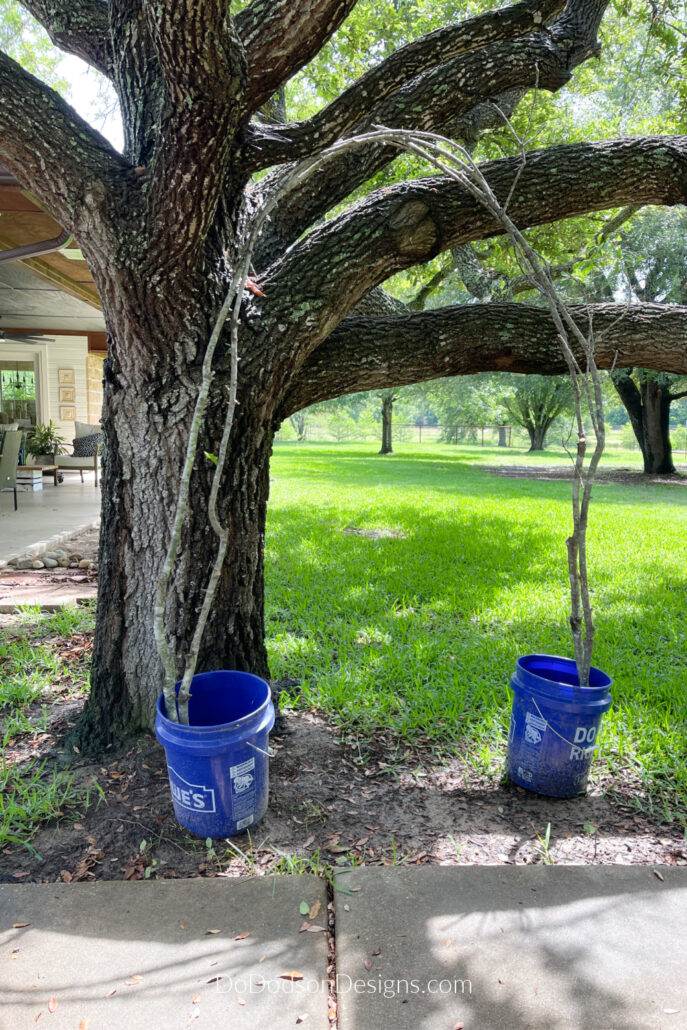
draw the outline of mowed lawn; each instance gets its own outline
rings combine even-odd
[[[503,755],[510,707],[508,684],[517,656],[533,652],[571,655],[565,540],[570,527],[570,483],[501,478],[475,467],[480,464],[563,464],[569,460],[559,448],[531,458],[525,451],[401,444],[393,456],[380,457],[372,444],[278,444],[275,449],[266,548],[268,642],[273,676],[298,678],[303,691],[293,704],[318,707],[332,721],[366,741],[381,729],[394,732],[401,744],[430,740],[440,748],[458,749],[479,769],[496,775]],[[589,535],[590,567],[597,627],[594,663],[612,676],[614,704],[607,718],[597,770],[640,780],[666,818],[686,818],[687,796],[687,486],[596,484]],[[610,454],[604,466],[638,467],[637,454]]]

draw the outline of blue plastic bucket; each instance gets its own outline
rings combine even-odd
[[[157,704],[155,727],[156,736],[165,749],[175,815],[181,825],[202,838],[228,837],[246,830],[260,820],[266,812],[268,800],[268,735],[274,724],[275,714],[269,686],[263,679],[248,673],[229,671],[215,671],[197,675],[192,679],[189,708],[189,726],[167,719],[164,695],[160,695]]]
[[[537,793],[559,797],[570,797],[585,791],[589,772],[600,732],[603,715],[611,706],[611,678],[597,668],[590,668],[590,687],[580,687],[575,663],[572,659],[545,655],[528,655],[519,658],[510,685],[513,692],[513,701],[507,753],[507,769],[510,779],[520,786]]]

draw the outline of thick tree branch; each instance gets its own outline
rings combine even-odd
[[[107,2],[103,0],[20,0],[22,5],[44,28],[55,46],[82,59],[106,76],[112,77],[112,47]]]
[[[25,71],[8,56],[0,52],[0,157],[14,175],[38,197],[65,228],[78,234],[86,232],[93,217],[105,199],[106,185],[127,177],[136,178],[124,160],[99,133],[94,130],[54,91]]]
[[[535,83],[555,90],[569,78],[573,68],[589,56],[598,52],[596,31],[609,0],[569,0],[568,6],[544,37],[538,33],[450,61],[419,78],[381,104],[355,131],[360,134],[370,124],[437,131],[474,141],[475,134],[489,123],[490,97],[506,105],[505,113],[510,114],[525,89]],[[344,154],[318,177],[317,188],[296,192],[286,200],[256,255],[256,267],[264,267],[328,211],[392,161],[395,155],[391,148],[372,144],[369,152]],[[266,191],[273,188],[281,173],[277,171],[264,179],[261,188]],[[493,107],[491,114],[495,124],[503,124],[502,115]],[[584,28],[587,34],[583,40],[573,41],[573,35],[579,36]]]
[[[282,419],[306,406],[347,393],[399,386],[436,378],[487,371],[558,374],[567,370],[553,322],[547,309],[519,304],[490,304],[447,307],[398,317],[373,318],[349,317],[308,358],[294,378],[280,409]],[[569,307],[583,333],[588,331],[590,311],[596,336],[596,359],[599,367],[609,368],[619,363],[675,372],[687,372],[687,307],[651,305],[628,307],[613,304]]]
[[[317,114],[301,123],[275,126],[268,129],[253,127],[253,144],[259,148],[259,167],[297,159],[322,149],[349,132],[384,101],[421,74],[461,55],[530,33],[553,18],[564,6],[566,0],[527,0],[507,8],[488,12],[455,25],[445,27],[428,34],[395,51],[383,62],[370,70]]]
[[[453,180],[428,178],[379,190],[293,247],[264,277],[264,289],[275,312],[285,305],[280,317],[290,319],[294,339],[299,338],[302,357],[327,336],[363,295],[394,273],[460,244],[497,235],[502,231],[483,206]],[[501,159],[481,167],[496,197],[503,203],[517,181],[509,206],[509,215],[520,229],[594,211],[631,204],[683,204],[687,196],[687,136],[628,139],[562,146],[529,153],[524,167],[519,158]],[[292,310],[294,283],[300,286],[304,297],[312,298],[297,313]],[[288,360],[297,368],[300,354],[290,351]]]
[[[164,81],[163,103],[149,182],[149,233],[155,250],[155,239],[159,236],[166,261],[173,262],[191,253],[205,240],[221,195],[232,142],[238,124],[246,77],[243,47],[236,34],[227,0],[144,0],[144,12]],[[178,224],[178,231],[171,234],[175,244],[170,254],[170,220]]]
[[[254,113],[290,78],[316,55],[356,5],[357,0],[254,0],[251,4],[236,15],[236,29],[245,49],[248,66],[248,85],[244,101],[244,115]]]

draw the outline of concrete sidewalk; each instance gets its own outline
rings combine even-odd
[[[655,1030],[687,1030],[687,868],[660,868],[660,878],[648,867],[435,867],[349,869],[336,876],[336,941],[339,1030]],[[38,1023],[57,1030],[174,1030],[196,1025],[204,1030],[279,1030],[300,1025],[318,1030],[328,1027],[327,936],[324,930],[302,931],[301,903],[321,905],[311,924],[326,927],[326,892],[323,880],[304,875],[240,880],[225,879],[40,885],[0,885],[0,1027],[4,1030],[28,1030]]]
[[[328,1021],[327,932],[301,932],[300,904],[320,902],[321,912],[312,924],[326,926],[327,902],[324,881],[310,875],[239,880],[223,879],[0,886],[0,1027],[4,1030],[35,1030],[36,1024],[57,1030],[178,1030],[197,1025],[200,1030],[242,1030],[246,1028],[292,1028],[305,1019],[307,1030],[327,1030]],[[300,977],[286,980],[284,974]]]

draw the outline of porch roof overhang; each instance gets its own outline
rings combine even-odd
[[[28,191],[24,189],[6,168],[0,164],[0,329],[7,331],[80,332],[87,334],[104,333],[105,327],[99,297],[87,264],[74,242],[68,242],[56,249],[7,261],[2,260],[2,252],[50,241],[54,244],[65,238],[62,228]],[[79,257],[66,257],[69,250]]]

